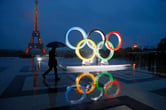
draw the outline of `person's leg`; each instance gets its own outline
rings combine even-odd
[[[55,80],[60,80],[59,76],[58,78],[57,68],[55,65],[54,68]]]
[[[46,79],[46,75],[52,70],[52,66],[49,66],[49,68],[46,72],[42,74],[44,79]]]

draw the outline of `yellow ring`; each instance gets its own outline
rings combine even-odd
[[[90,77],[93,81],[91,88],[87,91],[86,90],[86,94],[88,94],[92,92],[92,90],[93,92],[96,86],[96,79],[94,75],[90,73],[84,73],[80,75],[79,75],[76,80],[76,88],[78,92],[83,94],[85,92],[80,88],[79,83],[82,78],[86,76]]]
[[[87,39],[87,43],[88,42],[90,42],[93,46],[95,49],[93,49],[93,55],[89,58],[85,58],[81,56],[80,51],[80,47],[86,40],[85,39],[81,40],[80,42],[78,42],[75,52],[78,57],[82,60],[87,61],[92,60],[96,55],[96,50],[97,46],[96,46],[95,42],[90,39]]]

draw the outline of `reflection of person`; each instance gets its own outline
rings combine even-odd
[[[60,80],[59,76],[58,78],[57,70],[57,66],[56,53],[55,55],[56,48],[52,48],[50,52],[49,53],[49,59],[48,63],[49,69],[43,74],[42,75],[44,79],[46,79],[46,75],[53,69],[51,68],[54,68],[55,80]]]
[[[52,88],[51,85],[52,84],[50,84],[45,80],[43,80],[43,84],[48,88],[48,94],[49,102],[51,109],[53,106],[54,108],[56,104],[57,94],[55,94],[59,91],[57,89],[58,81],[57,83],[56,81],[54,86],[56,87]]]

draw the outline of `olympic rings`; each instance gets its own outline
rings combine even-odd
[[[105,91],[105,95],[107,98],[111,98],[115,97],[119,95],[121,90],[121,87],[118,81],[114,80],[112,81],[111,81],[105,86],[105,90],[111,85],[114,83],[118,86],[118,88],[115,94],[113,95],[108,95],[107,91]]]
[[[120,35],[121,34],[116,31],[113,31],[111,32],[107,35],[106,40],[107,41],[108,41],[110,36],[113,34],[117,36],[119,41],[119,43],[117,47],[118,48],[112,48],[109,44],[108,42],[106,43],[108,47],[112,50],[116,51],[120,49],[122,45],[122,36]]]
[[[110,73],[106,72],[102,72],[104,73],[99,74],[96,79],[96,88],[101,91],[104,90],[100,87],[99,86],[99,81],[97,80],[99,80],[101,76],[106,75],[110,77],[110,81],[113,81],[113,77]],[[112,86],[111,84],[110,88]]]
[[[104,41],[102,46],[104,46],[106,40],[105,37],[104,33],[100,30],[98,29],[94,29],[88,33],[87,38],[89,38],[92,33],[95,32],[99,33],[101,36],[103,41]],[[96,49],[92,47],[89,43],[88,41],[87,44],[91,49]],[[101,46],[100,50],[102,48]]]
[[[114,53],[114,51],[116,51],[120,49],[122,45],[122,37],[119,32],[114,31],[110,32],[106,37],[106,39],[104,33],[102,31],[98,29],[94,29],[88,33],[88,36],[86,33],[82,28],[78,27],[73,27],[69,29],[66,34],[66,44],[69,48],[74,49],[75,49],[75,52],[78,57],[82,60],[87,61],[91,60],[96,56],[102,60],[110,60],[112,57]],[[79,31],[82,34],[83,38],[83,40],[79,41],[76,47],[72,45],[71,44],[68,39],[69,39],[69,33],[74,30],[75,30]],[[80,55],[80,49],[82,49],[87,43],[88,47],[92,49],[93,51],[93,55],[89,58],[84,58],[84,57]],[[95,42],[93,40],[89,39],[90,35],[94,32],[96,32],[100,34],[102,38],[102,41],[96,46]],[[103,58],[102,55],[101,57],[99,51],[105,44],[106,46],[110,51],[111,52],[107,58]],[[114,47],[110,41],[109,42],[109,38],[112,34],[116,35],[118,38],[118,42],[119,40],[118,47],[117,45],[115,49]]]
[[[77,56],[82,60],[87,61],[92,60],[96,56],[102,60],[109,60],[113,57],[114,53],[114,51],[116,51],[120,49],[122,45],[122,36],[117,32],[115,31],[109,32],[105,39],[105,37],[104,33],[101,30],[95,29],[89,32],[87,36],[86,32],[81,28],[79,27],[73,27],[69,29],[66,34],[66,44],[69,48],[74,49]],[[83,101],[86,97],[87,94],[89,94],[95,90],[96,87],[100,92],[100,94],[98,96],[94,97],[90,97],[91,100],[96,101],[100,99],[103,95],[105,92],[105,96],[108,98],[110,98],[115,97],[119,95],[121,90],[121,87],[119,82],[115,80],[113,80],[113,76],[109,73],[108,72],[104,72],[95,77],[92,73],[84,73],[79,75],[76,79],[75,85],[70,85],[72,86],[67,87],[67,90],[65,94],[66,101],[72,104],[77,104],[83,102]],[[72,45],[69,42],[69,33],[74,30],[78,31],[82,34],[83,38],[84,39],[80,40],[76,46],[76,47]],[[80,49],[82,49],[87,43],[87,46],[93,50],[93,54],[88,58],[84,58],[80,53]],[[78,92],[82,94],[82,96],[80,99],[76,100],[69,100],[68,94],[74,89],[75,87],[77,91]],[[101,35],[102,39],[96,46],[96,44],[93,40],[89,39],[91,34],[94,32],[96,32]],[[99,87],[99,81],[100,77],[104,76],[105,75],[109,76],[110,79],[108,83],[104,84],[104,87]],[[84,87],[80,85],[80,80],[84,77],[89,77],[92,79],[92,83],[89,84],[85,87]],[[106,48],[110,50],[109,56],[107,58],[103,58],[100,54],[100,49],[102,49],[105,44]],[[116,35],[118,39],[119,42],[117,46],[114,46],[117,48],[114,48],[113,43],[109,41],[109,37],[113,34]],[[109,96],[108,91],[110,89],[115,89],[111,86],[114,84],[116,84],[118,88],[115,93],[116,94],[110,94]]]
[[[75,51],[76,55],[82,60],[87,61],[92,60],[96,55],[96,51],[97,50],[93,49],[93,54],[90,58],[86,58],[82,57],[80,53],[80,49],[79,49],[81,44],[85,43],[85,40],[84,39],[80,41],[77,45],[77,47]],[[96,48],[96,45],[92,40],[88,39],[86,40],[91,43],[93,46],[94,47]]]
[[[114,51],[109,49],[110,51],[109,56],[106,58],[104,58],[100,55],[99,50],[100,45],[104,44],[104,41],[103,41],[99,42],[99,44],[97,46],[97,55],[100,59],[105,60],[109,60],[113,57],[114,53]],[[109,43],[109,45],[113,48],[114,48],[111,42],[107,41],[105,42]],[[106,44],[106,46],[107,46],[107,45]]]
[[[91,93],[95,88],[96,82],[95,76],[93,74],[89,73],[83,73],[85,74],[81,74],[78,78],[77,76],[76,83],[76,87],[78,91],[78,92],[83,94],[84,93],[81,88],[80,89],[79,83],[82,78],[86,76],[90,77],[93,81],[93,83],[90,89],[91,90],[86,91],[87,94]]]
[[[84,39],[87,39],[87,37],[86,33],[82,28],[78,27],[73,27],[69,29],[66,34],[66,42],[67,46],[71,48],[71,49],[75,49],[77,48],[73,46],[69,43],[68,36],[69,38],[69,33],[74,30],[75,30],[79,31],[82,35]],[[86,44],[86,42],[84,42],[84,43],[80,48],[80,49],[84,47]]]
[[[67,88],[67,92],[66,90],[65,97],[66,101],[72,104],[77,104],[82,102],[86,97],[86,90],[87,89],[83,88],[83,92],[84,92],[82,97],[80,99],[76,100],[69,100],[68,95],[70,91],[76,87],[76,85],[72,85],[68,87]],[[79,86],[80,86],[80,85],[79,84]]]
[[[103,93],[104,89],[101,91],[100,92],[99,96],[89,98],[92,99],[90,100],[96,101],[100,99],[103,95]]]
[[[100,91],[99,95],[95,97],[90,97],[91,100],[96,101],[100,99],[103,95],[105,92],[105,96],[108,98],[110,98],[115,97],[119,95],[121,90],[120,83],[118,81],[114,80],[113,79],[112,75],[108,72],[104,72],[95,77],[92,73],[84,73],[79,75],[76,79],[76,84],[74,85],[70,85],[72,86],[67,87],[67,90],[65,94],[65,97],[67,101],[68,102],[72,104],[76,104],[80,103],[86,98],[86,94],[89,94],[95,90],[95,88]],[[77,100],[69,100],[68,96],[69,92],[73,90],[73,88],[76,88],[77,92],[81,93],[82,94],[84,95],[79,99]],[[106,75],[110,77],[110,81],[108,83],[104,84],[104,87],[99,87],[99,80],[101,76],[104,76],[102,75]],[[80,85],[80,80],[84,77],[90,77],[92,79],[92,83],[89,84],[85,87]],[[113,84],[116,84],[118,87],[118,89],[117,89],[115,94],[111,95],[108,95],[108,90],[113,88],[112,87]]]

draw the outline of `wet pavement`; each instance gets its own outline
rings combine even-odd
[[[68,86],[75,84],[76,78],[82,73],[67,73],[62,70],[58,67],[58,73],[61,81],[55,81],[54,76],[53,69],[44,81],[41,74],[48,69],[47,62],[48,58],[43,58],[39,65],[35,59],[24,59],[8,57],[9,58],[2,58],[1,56],[0,61],[0,110],[19,110],[17,109],[24,110],[46,110],[63,109],[76,110],[74,109],[87,110],[93,110],[99,109],[104,110],[102,109],[109,110],[151,110],[155,109],[162,110],[166,110],[166,78],[160,77],[150,72],[136,69],[134,72],[132,67],[126,70],[116,71],[109,72],[113,75],[113,78],[119,82],[121,87],[121,90],[119,95],[113,98],[108,98],[104,95],[97,101],[93,101],[89,99],[98,94],[97,90],[87,95],[86,99],[84,99],[82,103],[76,104],[71,104],[66,101],[65,96],[66,90]],[[67,59],[62,58],[58,58],[58,63],[65,65],[80,65],[82,62],[75,58]],[[123,64],[128,63],[123,60],[113,59],[111,64]],[[72,92],[70,95],[70,98],[75,99],[81,96],[79,93]],[[104,82],[108,77],[103,77],[99,83]],[[97,73],[93,73],[94,75]]]

